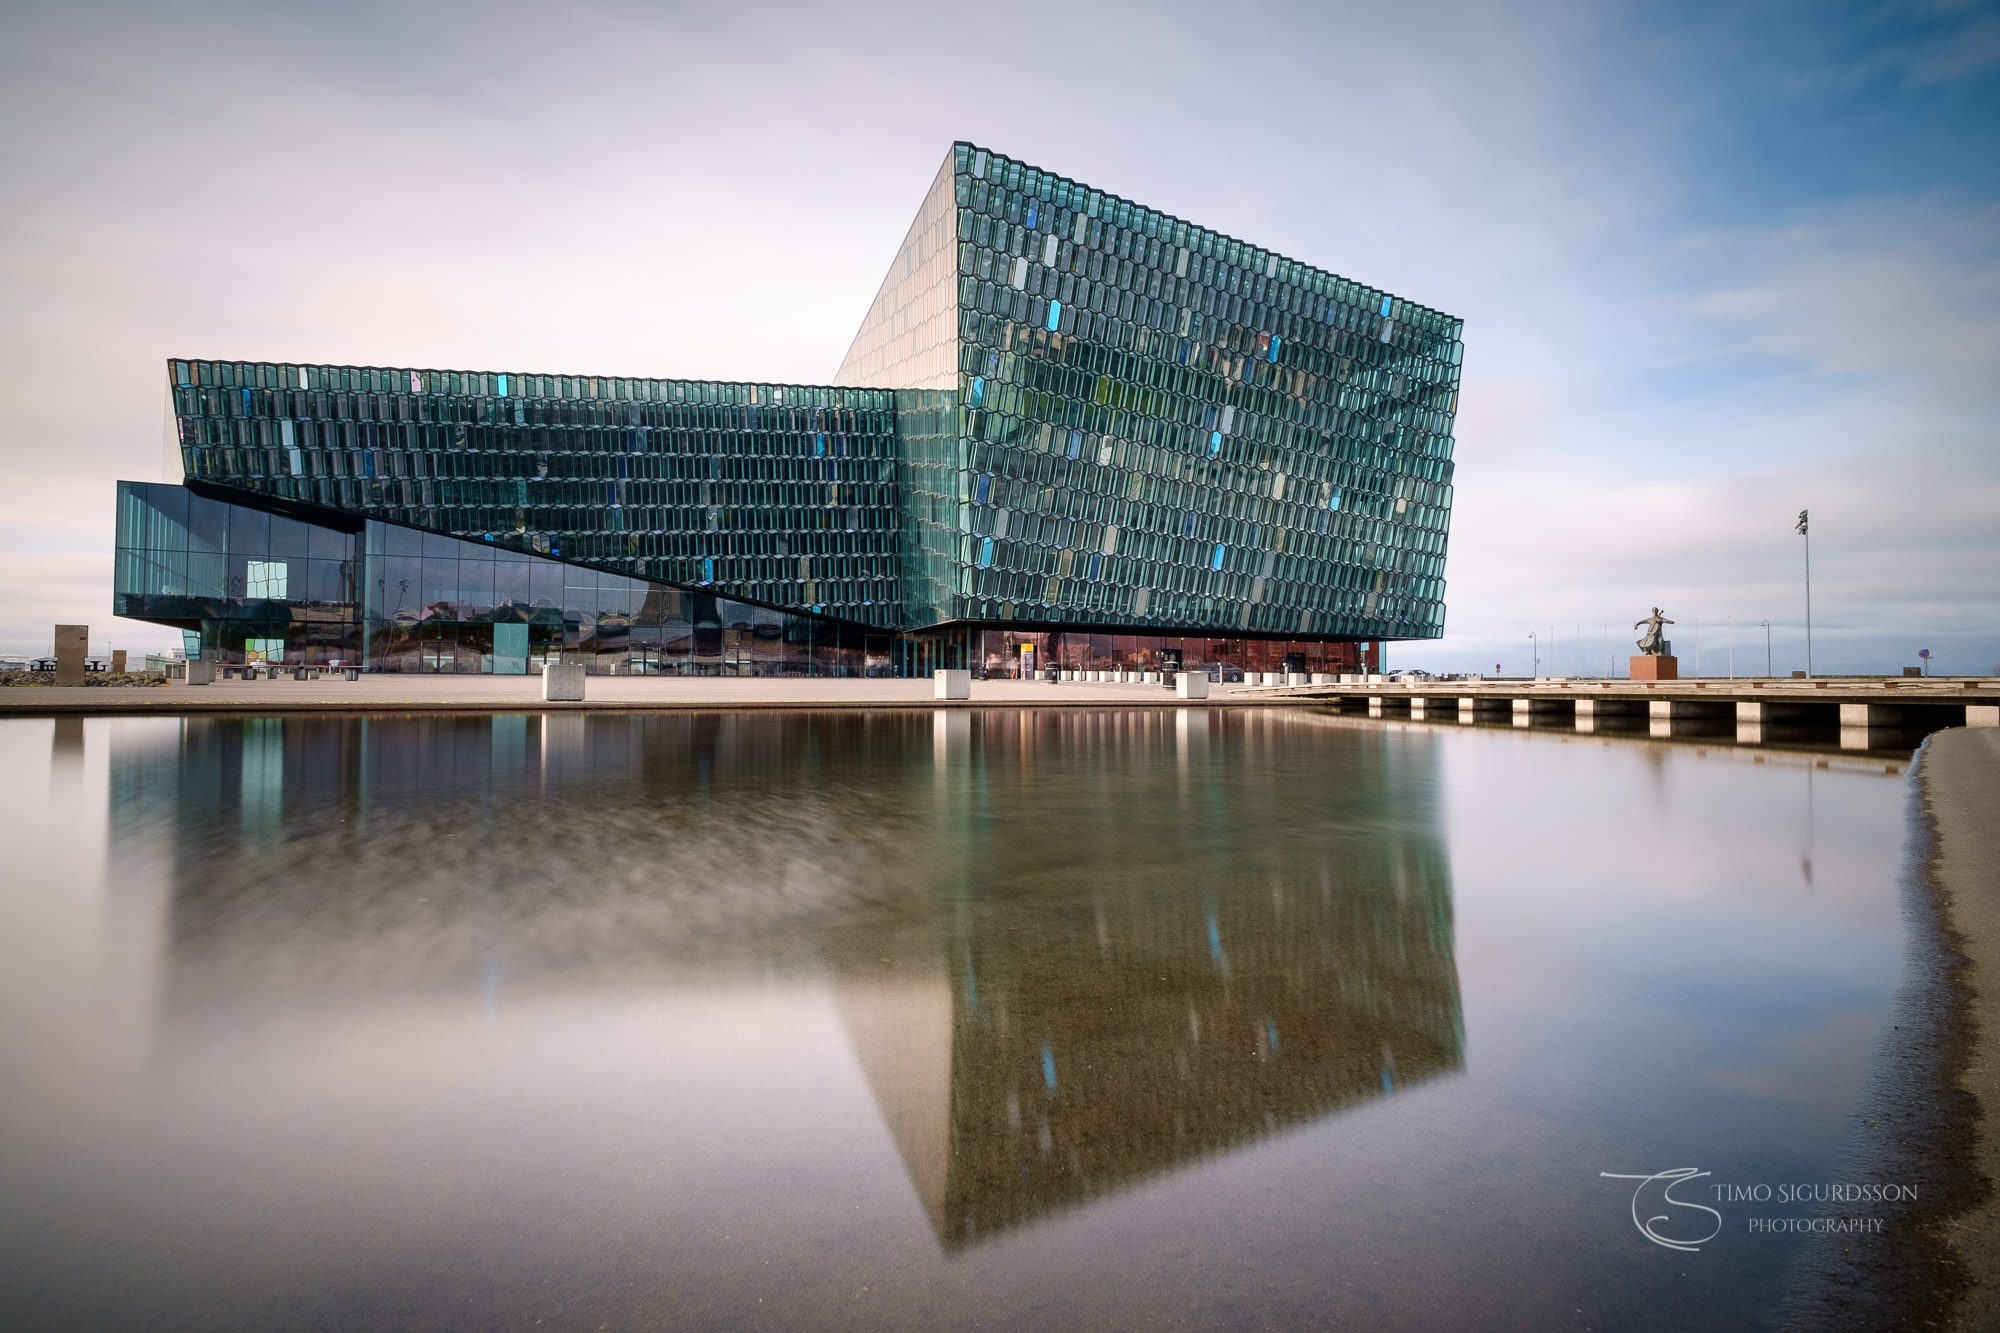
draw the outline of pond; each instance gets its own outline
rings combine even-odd
[[[11,863],[0,905],[0,1320],[12,1327],[1131,1327],[1749,1327],[1771,1319],[1805,1239],[1776,1225],[1822,1209],[1717,1190],[1839,1180],[1851,1119],[1902,970],[1898,889],[1908,761],[1531,731],[1385,723],[1298,709],[1104,709],[386,717],[11,719],[0,721],[0,822]],[[1708,1173],[1684,1182],[1627,1180],[1679,1168]]]

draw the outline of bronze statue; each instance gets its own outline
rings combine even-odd
[[[1659,607],[1655,606],[1650,616],[1634,623],[1634,629],[1644,625],[1647,629],[1636,644],[1642,654],[1656,656],[1665,655],[1668,650],[1662,635],[1662,626],[1676,623],[1663,617]]]

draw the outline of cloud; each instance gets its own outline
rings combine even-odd
[[[1735,165],[1782,121],[1785,81],[1893,47],[1915,84],[1961,97],[1986,86],[1985,10],[1899,18],[1888,41],[1856,10],[1811,43],[1762,40],[1758,17],[1691,10],[1671,32],[1593,6],[1309,5],[1022,5],[1001,19],[951,23],[918,5],[734,6],[14,6],[0,22],[0,174],[10,193],[0,224],[0,450],[9,470],[0,521],[66,532],[105,559],[48,584],[91,608],[107,605],[112,481],[158,476],[163,360],[175,354],[815,382],[831,374],[948,142],[964,136],[1445,309],[1468,320],[1447,640],[1409,655],[1501,642],[1552,616],[1613,618],[1660,595],[1767,615],[1789,579],[1788,512],[1825,512],[1828,570],[1861,654],[1897,652],[1921,615],[1941,633],[1991,618],[1987,582],[1995,307],[1993,183],[1970,178],[1910,187],[1832,131],[1783,155],[1848,171],[1843,189]],[[1912,97],[1876,76],[1821,86],[1812,107],[1859,98],[1826,124],[1898,127]],[[0,641],[40,636],[53,606],[11,555],[0,575]],[[1842,530],[1858,564],[1838,577]]]

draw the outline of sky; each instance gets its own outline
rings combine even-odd
[[[1592,673],[1632,652],[1629,624],[1659,604],[1686,673],[1762,672],[1804,666],[1804,544],[1793,523],[1810,508],[1815,670],[1894,672],[1928,647],[1940,673],[2000,669],[2000,3],[1765,3],[1059,4],[97,4],[8,0],[0,30],[0,653],[47,653],[54,622],[90,622],[93,651],[172,646],[178,633],[110,615],[114,481],[164,476],[165,361],[171,356],[821,383],[831,378],[950,142],[965,138],[1465,319],[1445,637],[1390,646],[1392,667]]]

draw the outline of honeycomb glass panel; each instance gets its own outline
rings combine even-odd
[[[1462,324],[1448,314],[963,142],[941,164],[829,386],[444,369],[169,360],[168,388],[187,488],[120,489],[119,604],[182,625],[272,623],[280,608],[319,607],[397,669],[512,670],[524,658],[517,630],[493,638],[491,624],[527,624],[529,665],[573,651],[610,670],[915,670],[982,660],[978,634],[1034,635],[1041,664],[1066,660],[1077,636],[1130,638],[1160,661],[1262,660],[1260,644],[1353,645],[1442,634]]]

